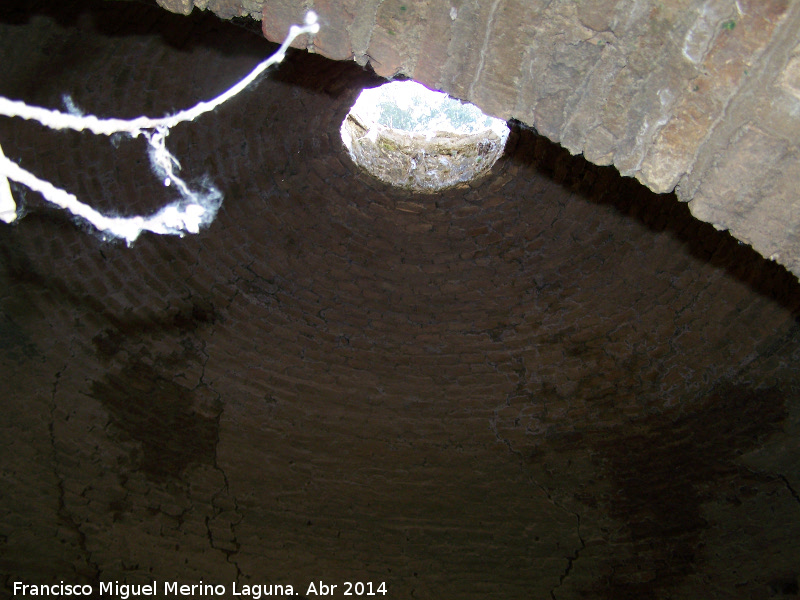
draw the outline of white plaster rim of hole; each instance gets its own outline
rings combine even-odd
[[[421,192],[434,192],[466,183],[488,172],[503,152],[510,131],[504,121],[486,115],[475,105],[465,103],[412,81],[396,81],[363,91],[343,122],[340,131],[343,142],[354,162],[382,181],[399,187]]]

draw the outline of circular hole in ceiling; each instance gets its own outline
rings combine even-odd
[[[342,140],[354,162],[379,179],[396,186],[422,192],[437,191],[469,181],[487,172],[503,152],[509,131],[504,121],[486,115],[475,105],[464,103],[441,92],[432,91],[420,84],[412,81],[396,81],[363,91],[348,114],[341,127]]]

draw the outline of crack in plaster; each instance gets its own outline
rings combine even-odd
[[[57,407],[57,397],[60,380],[69,365],[65,364],[62,368],[55,373],[51,394],[51,399],[48,429],[52,454],[53,473],[57,480],[58,500],[57,514],[60,520],[68,526],[74,532],[78,539],[78,545],[84,556],[85,563],[92,571],[95,580],[100,580],[101,570],[98,563],[92,561],[92,552],[88,549],[86,535],[82,530],[79,523],[75,521],[66,506],[66,490],[63,476],[59,473],[58,464],[59,464],[55,430],[55,415]],[[76,575],[80,574],[77,568],[73,565]]]
[[[223,486],[211,497],[211,505],[214,511],[213,517],[205,517],[205,524],[210,547],[225,554],[227,562],[236,568],[236,582],[240,584],[244,575],[238,563],[233,557],[241,551],[241,544],[237,539],[235,527],[244,519],[235,496],[230,496],[230,488],[229,481],[226,471],[219,465],[219,446],[221,434],[221,418],[224,411],[220,393],[214,389],[212,385],[205,381],[205,370],[210,357],[207,351],[207,343],[204,339],[201,351],[205,358],[202,367],[199,385],[203,385],[214,394],[216,399],[223,407],[217,417],[216,429],[217,435],[214,451],[213,466],[223,477]],[[233,511],[237,518],[236,522],[230,521],[229,526],[231,537],[230,544],[234,549],[232,550],[223,546],[218,546],[214,540],[214,535],[211,529],[211,521],[216,519],[224,512],[224,508],[218,505],[217,499],[222,495],[229,496],[234,506]]]
[[[499,411],[504,408],[511,406],[511,399],[524,389],[527,376],[527,371],[523,358],[517,358],[518,367],[514,369],[518,379],[513,390],[508,392],[503,403],[494,409],[492,418],[489,423],[491,431],[495,434],[497,441],[505,444],[511,453],[516,455],[522,458],[522,453],[514,448],[510,440],[500,434],[498,427]]]
[[[241,583],[244,574],[234,557],[241,551],[241,544],[238,540],[236,534],[235,526],[243,520],[243,516],[235,497],[231,497],[234,507],[233,513],[239,518],[236,522],[230,521],[229,526],[231,534],[231,539],[229,543],[234,549],[232,550],[221,545],[217,545],[214,540],[214,535],[211,529],[212,520],[216,520],[225,510],[216,504],[216,501],[222,494],[229,495],[229,481],[226,473],[218,464],[215,456],[214,466],[222,475],[224,480],[223,487],[216,493],[212,497],[211,503],[214,510],[214,517],[205,517],[205,524],[210,547],[225,554],[227,562],[236,568],[236,582]]]
[[[554,588],[550,590],[550,596],[552,600],[556,600],[555,592],[562,586],[564,582],[571,572],[575,562],[577,561],[581,552],[585,547],[585,542],[582,537],[580,531],[580,515],[577,513],[573,513],[577,520],[577,534],[581,544],[581,546],[575,550],[572,556],[568,556],[567,559],[568,563],[564,571],[561,575],[558,584]]]
[[[565,580],[571,574],[574,565],[586,545],[580,531],[581,523],[581,518],[579,513],[568,509],[557,501],[546,487],[529,474],[529,479],[531,483],[542,491],[549,502],[557,508],[575,517],[576,521],[576,533],[581,545],[574,550],[572,555],[566,557],[567,565],[559,577],[559,583],[550,590],[550,599],[556,600],[555,592],[563,585]],[[524,389],[527,378],[527,369],[522,358],[517,359],[518,366],[514,370],[518,378],[515,388],[507,394],[504,403],[494,410],[494,416],[490,423],[490,427],[496,437],[497,441],[504,443],[512,454],[522,459],[522,452],[514,448],[510,440],[500,435],[497,425],[499,411],[503,408],[511,405],[511,398]]]
[[[778,478],[783,482],[787,489],[796,501],[800,504],[800,496],[797,492],[791,485],[788,480],[784,475],[780,474],[779,473]]]

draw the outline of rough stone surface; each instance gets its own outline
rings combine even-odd
[[[248,14],[263,21],[264,34],[272,41],[281,41],[290,24],[300,22],[305,11],[313,8],[323,18],[320,36],[297,43],[330,58],[368,64],[382,77],[406,76],[470,102],[499,118],[517,119],[597,165],[612,165],[658,192],[678,191],[680,199],[691,202],[692,214],[725,230],[800,275],[800,221],[796,183],[800,177],[800,52],[797,45],[800,29],[800,4],[782,0],[683,0],[664,3],[656,0],[537,1],[374,0],[312,1],[284,0],[194,0],[196,6],[212,10],[224,18]],[[185,13],[193,0],[159,0],[162,6]],[[750,148],[739,148],[742,139]]]
[[[226,194],[217,222],[199,235],[180,239],[144,235],[132,248],[105,242],[31,193],[14,190],[28,216],[0,230],[0,581],[7,596],[13,583],[196,582],[231,583],[292,584],[303,595],[310,581],[386,581],[389,598],[712,599],[797,597],[800,557],[800,284],[786,270],[691,215],[688,206],[575,156],[525,127],[514,126],[505,153],[488,176],[468,187],[433,195],[413,194],[379,183],[351,163],[338,131],[359,91],[380,81],[358,65],[293,51],[282,66],[228,105],[172,133],[168,141],[190,180],[207,174]],[[65,92],[86,112],[107,116],[161,115],[227,89],[275,47],[205,13],[184,17],[141,4],[54,0],[0,6],[0,85],[3,95],[46,106],[60,106]],[[0,133],[6,155],[103,210],[127,215],[151,211],[173,198],[149,170],[142,140],[110,141],[3,118]],[[778,145],[759,112],[757,124],[737,130],[736,151],[749,160]],[[588,26],[603,28],[617,13],[574,5]],[[464,6],[499,21],[510,18],[501,5]],[[492,53],[485,54],[484,78],[497,66]],[[721,154],[708,173],[722,173],[727,154]],[[390,26],[388,0],[378,19]],[[788,71],[779,85],[794,89]]]
[[[504,150],[506,140],[490,129],[478,133],[464,134],[442,131],[432,135],[420,133],[411,133],[371,123],[364,124],[352,111],[343,124],[343,142],[346,135],[345,145],[354,161],[380,180],[412,191],[425,192],[437,191],[458,185],[466,187],[468,183],[488,173]]]

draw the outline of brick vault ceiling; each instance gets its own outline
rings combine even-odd
[[[28,213],[17,225],[0,227],[0,359],[3,387],[0,518],[2,578],[33,583],[164,580],[292,584],[302,593],[310,580],[386,581],[392,598],[761,598],[797,594],[800,517],[798,282],[782,268],[690,216],[685,205],[569,154],[528,129],[514,128],[505,155],[481,182],[434,195],[412,195],[378,183],[352,165],[339,139],[339,126],[360,90],[380,81],[359,66],[298,52],[248,92],[198,122],[176,128],[168,140],[189,177],[210,176],[226,195],[220,215],[207,231],[181,239],[145,235],[131,247],[107,242],[50,208],[35,193],[15,192]],[[209,15],[177,16],[145,5],[54,0],[0,8],[0,94],[54,108],[68,92],[85,111],[103,115],[162,114],[210,97],[243,75],[275,47]],[[170,198],[149,171],[142,143],[46,131],[36,125],[3,118],[0,133],[6,155],[103,210],[129,214],[153,210]]]

